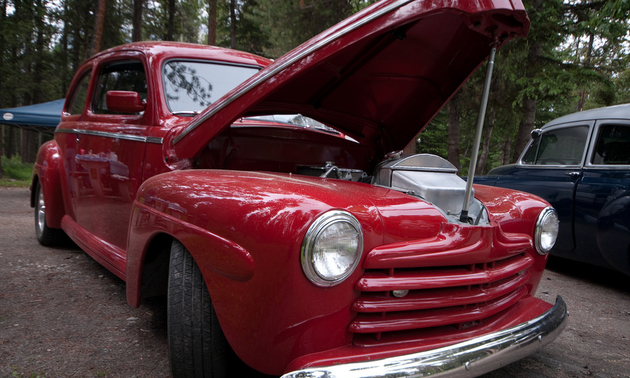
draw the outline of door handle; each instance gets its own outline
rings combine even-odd
[[[566,172],[565,175],[570,176],[572,178],[577,178],[581,176],[581,172],[579,171],[573,171],[571,172]]]

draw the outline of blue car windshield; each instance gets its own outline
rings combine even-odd
[[[174,60],[163,65],[162,74],[164,92],[169,110],[174,114],[183,115],[193,115],[197,114],[254,74],[258,72],[258,68],[254,67],[223,64],[214,62]]]

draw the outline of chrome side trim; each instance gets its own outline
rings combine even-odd
[[[568,319],[568,311],[562,297],[558,296],[555,305],[548,311],[540,316],[529,321],[508,329],[442,348],[413,354],[371,361],[306,369],[285,374],[280,378],[392,378],[409,377],[416,378],[429,376],[458,378],[463,377],[476,377],[516,361],[533,353],[555,339],[565,327]]]
[[[163,138],[161,137],[146,137],[146,143],[159,144],[163,144]]]
[[[120,139],[139,142],[157,144],[163,144],[163,138],[159,137],[151,137],[139,136],[130,134],[116,133],[99,131],[76,129],[59,129],[59,128],[55,130],[55,133],[61,133],[76,134],[96,136],[100,137],[116,139]]]
[[[298,54],[293,56],[278,66],[252,81],[233,95],[227,98],[211,111],[203,115],[196,119],[187,126],[182,133],[175,138],[172,143],[174,145],[219,111],[252,89],[284,69],[323,47],[335,40],[370,22],[415,0],[399,0],[364,18],[357,21],[334,33],[307,49]]]

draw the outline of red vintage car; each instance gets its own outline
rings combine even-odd
[[[561,297],[552,305],[533,297],[557,234],[557,216],[548,203],[532,195],[500,188],[474,187],[474,196],[466,198],[467,185],[448,162],[436,156],[390,153],[404,148],[496,47],[513,37],[526,34],[529,24],[523,5],[517,0],[459,1],[386,0],[374,4],[273,62],[250,54],[213,47],[173,43],[132,43],[99,53],[80,67],[71,85],[54,139],[41,147],[34,171],[32,191],[36,233],[41,244],[51,245],[63,231],[86,252],[126,282],[128,303],[138,307],[144,297],[167,295],[169,346],[174,377],[224,377],[234,374],[228,357],[233,351],[243,363],[262,373],[291,377],[365,377],[476,376],[526,356],[555,338],[562,331],[568,313]]]

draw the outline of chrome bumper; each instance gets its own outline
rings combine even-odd
[[[527,356],[533,353],[556,338],[565,327],[568,316],[567,307],[561,296],[557,296],[555,305],[544,314],[529,321],[508,329],[445,347],[418,353],[371,361],[304,369],[285,374],[280,378],[374,378],[378,377],[389,378],[410,377],[414,378],[430,376],[435,377],[475,377],[497,369]]]

